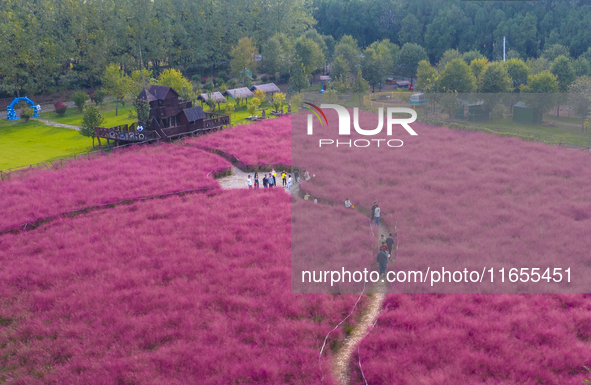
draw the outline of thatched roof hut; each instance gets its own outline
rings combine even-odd
[[[252,86],[250,90],[254,92],[256,89],[263,91],[263,92],[272,94],[280,91],[279,87],[274,84],[275,83],[267,83],[269,84],[264,84]]]
[[[216,103],[222,103],[226,102],[226,98],[218,91],[217,91],[213,93],[213,99],[214,99]],[[207,93],[203,93],[198,96],[197,99],[202,101],[207,102],[209,97]]]
[[[225,96],[230,96],[234,98],[242,98],[253,97],[254,95],[247,87],[244,87],[240,88],[227,90],[222,94]]]

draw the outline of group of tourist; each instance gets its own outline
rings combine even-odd
[[[274,169],[269,173],[265,173],[262,180],[263,188],[270,188],[277,187],[277,174]],[[281,174],[282,186],[289,189],[290,193],[291,191],[292,180],[291,175],[287,175],[284,170]],[[247,182],[248,188],[260,188],[259,179],[258,173],[254,173],[254,182],[250,174],[248,175]]]
[[[387,238],[382,234],[379,241],[380,246],[379,247],[379,251],[377,255],[377,261],[379,265],[379,269],[380,275],[385,275],[387,262],[391,259],[392,251],[394,244],[393,234],[389,232],[389,237]]]

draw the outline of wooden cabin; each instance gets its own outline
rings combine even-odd
[[[230,116],[213,112],[206,112],[199,106],[193,106],[190,101],[181,100],[179,95],[172,87],[152,85],[149,90],[144,89],[137,97],[149,101],[150,111],[148,122],[145,127],[138,127],[137,123],[108,128],[99,127],[95,128],[96,137],[125,142],[139,142],[148,140],[169,139],[188,134],[202,133],[211,131],[215,131],[219,128],[230,125]]]

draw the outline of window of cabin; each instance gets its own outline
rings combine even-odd
[[[158,100],[158,106],[163,106],[164,105],[164,101],[162,100]]]

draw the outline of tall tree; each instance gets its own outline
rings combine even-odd
[[[118,105],[124,103],[124,99],[133,91],[134,87],[133,80],[122,71],[117,64],[112,63],[107,66],[103,75],[103,83],[104,87],[108,93],[116,98],[116,117],[118,114]]]
[[[511,85],[515,92],[519,92],[521,86],[527,83],[527,79],[529,74],[529,69],[524,62],[520,59],[509,59],[504,64],[508,74],[511,79]]]
[[[348,79],[351,74],[351,70],[348,62],[343,55],[338,55],[333,61],[330,68],[332,78],[336,80],[342,78]]]
[[[511,80],[505,67],[502,62],[494,62],[489,64],[479,78],[478,85],[478,91],[482,93],[504,93],[512,91]]]
[[[557,104],[557,94],[559,91],[558,83],[556,77],[548,71],[544,71],[538,74],[530,76],[526,85],[521,85],[521,92],[524,93],[524,100],[526,104],[537,112],[540,116],[551,108]]]
[[[324,67],[325,59],[321,49],[315,41],[305,37],[300,37],[295,44],[295,53],[299,59],[304,68],[304,72],[307,78],[315,71]]]
[[[438,80],[438,71],[430,65],[427,60],[423,60],[419,62],[417,73],[417,87],[427,92],[429,91],[433,91],[437,88],[435,84]]]
[[[573,106],[576,113],[582,117],[582,132],[584,132],[585,127],[584,125],[587,118],[591,113],[591,77],[587,76],[583,76],[576,79],[569,87],[569,101],[572,107]]]
[[[462,59],[454,59],[449,62],[441,73],[440,80],[441,87],[444,92],[470,93],[476,88],[476,80],[469,67]]]
[[[357,41],[353,39],[350,35],[343,35],[335,47],[334,53],[335,57],[343,55],[341,56],[348,62],[350,70],[353,72],[356,72],[360,63],[360,54],[358,46]]]
[[[427,54],[424,48],[414,43],[405,43],[400,50],[398,64],[399,70],[403,76],[410,77],[411,81],[416,76],[416,72],[418,67],[418,63],[423,60],[428,60]]]
[[[232,49],[230,53],[230,65],[232,76],[239,78],[244,79],[245,73],[244,74],[245,69],[250,70],[253,74],[256,73],[256,63],[255,58],[258,52],[251,39],[247,37],[242,37]]]

